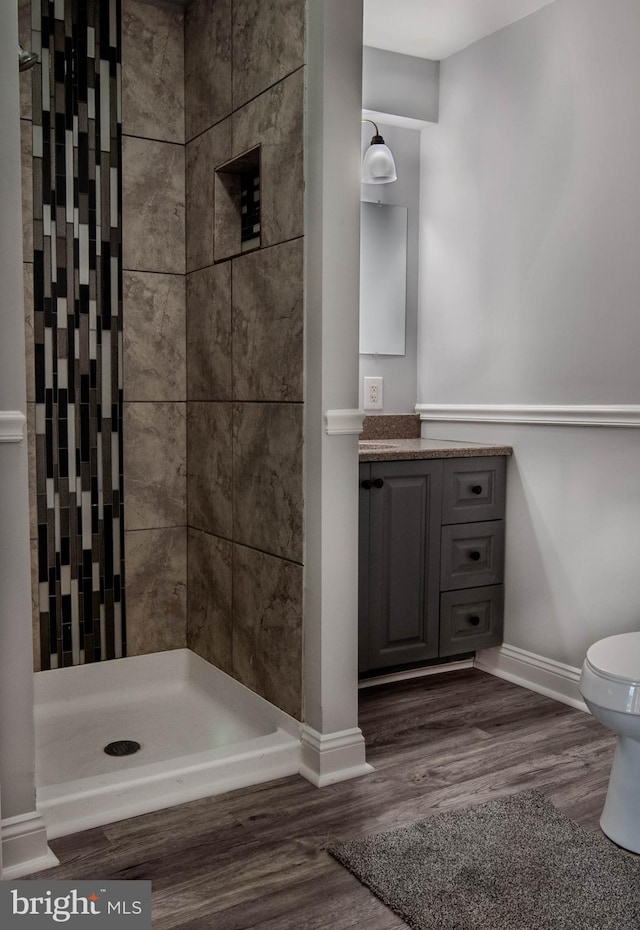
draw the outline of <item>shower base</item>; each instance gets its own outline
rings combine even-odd
[[[46,820],[48,836],[53,838],[226,791],[299,773],[301,748],[299,723],[187,649],[58,670],[35,673],[36,767],[37,807]],[[104,746],[122,740],[138,742],[141,748],[132,755],[106,755]]]

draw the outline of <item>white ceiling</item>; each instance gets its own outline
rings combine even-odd
[[[419,57],[440,60],[517,20],[522,18],[554,1],[552,0],[364,0],[364,44]]]

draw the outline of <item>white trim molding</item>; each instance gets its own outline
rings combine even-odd
[[[481,651],[476,656],[474,666],[483,671],[521,686],[583,711],[589,712],[579,690],[580,669],[565,664],[507,644],[498,647]]]
[[[26,422],[26,417],[20,411],[0,411],[0,443],[19,443],[23,441],[24,437],[24,430]]]
[[[474,667],[474,663],[473,659],[466,659],[430,666],[393,673],[385,674],[369,678],[363,679],[358,682],[358,689],[361,690],[382,684],[410,680]]]
[[[302,753],[299,773],[317,787],[322,787],[370,773],[375,770],[365,760],[365,742],[361,730],[357,727],[335,733],[323,734],[304,724],[301,737]]]
[[[326,432],[330,435],[342,435],[349,434],[358,435],[362,432],[365,415],[364,410],[354,409],[344,409],[342,410],[327,410],[325,414],[326,426]]]
[[[640,428],[640,405],[577,405],[569,406],[547,405],[466,405],[444,404],[417,404],[415,408],[422,421],[477,422],[577,426]]]
[[[12,880],[60,865],[59,861],[47,844],[47,831],[44,818],[39,812],[33,811],[28,813],[5,819],[0,822],[0,834],[2,838],[2,880]]]

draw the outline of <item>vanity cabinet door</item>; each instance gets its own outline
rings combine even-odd
[[[368,495],[368,509],[364,497],[360,506],[367,514],[361,525],[362,534],[368,520],[368,556],[361,570],[366,572],[366,596],[362,595],[365,579],[361,579],[361,671],[407,664],[437,657],[439,629],[440,517],[442,479],[442,461],[425,461],[375,462],[361,468],[361,495]]]

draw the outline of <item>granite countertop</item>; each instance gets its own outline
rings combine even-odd
[[[513,451],[511,447],[505,446],[443,440],[412,438],[398,439],[384,438],[359,441],[359,461],[364,462],[402,460],[417,460],[482,456],[510,456]]]

